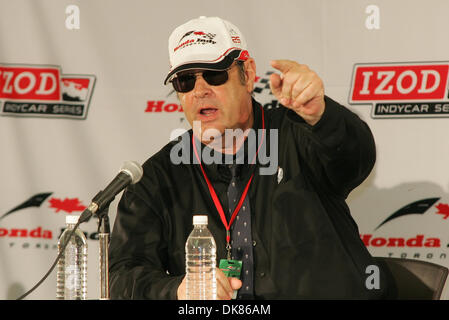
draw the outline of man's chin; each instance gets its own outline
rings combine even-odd
[[[221,138],[225,131],[225,129],[222,125],[218,125],[213,123],[206,123],[198,121],[194,121],[193,124],[192,128],[194,133],[196,137],[201,139],[202,142],[211,141],[215,139]]]

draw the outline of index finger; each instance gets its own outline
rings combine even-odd
[[[278,70],[282,73],[286,73],[287,72],[294,66],[295,62],[290,60],[271,60],[271,62],[270,62],[272,67]]]

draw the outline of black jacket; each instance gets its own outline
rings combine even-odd
[[[256,299],[365,299],[386,297],[388,284],[381,268],[379,286],[367,288],[371,273],[367,273],[367,266],[376,264],[360,239],[357,225],[351,216],[345,200],[349,193],[367,177],[375,162],[375,144],[369,127],[349,110],[326,97],[326,109],[320,121],[312,127],[292,111],[283,107],[263,111],[265,128],[278,130],[278,165],[282,170],[282,178],[278,184],[279,174],[260,175],[260,166],[242,165],[241,179],[247,182],[251,173],[255,174],[249,193],[251,208],[254,257],[254,285]],[[110,291],[112,299],[176,299],[177,289],[185,273],[185,242],[192,229],[192,215],[197,214],[209,214],[209,228],[217,243],[217,260],[226,257],[225,242],[226,234],[198,164],[172,164],[169,153],[178,141],[172,141],[143,164],[144,176],[140,182],[127,188],[119,203],[110,243]],[[227,166],[219,164],[203,165],[226,211],[226,192],[230,177]],[[259,104],[253,100],[254,128],[261,128],[262,110]],[[180,138],[190,146],[191,130]],[[270,136],[267,131],[265,145],[270,151]]]

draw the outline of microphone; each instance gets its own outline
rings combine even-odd
[[[137,183],[141,179],[143,175],[143,170],[141,166],[136,162],[132,161],[126,161],[121,168],[119,173],[117,175],[109,184],[105,189],[100,191],[92,200],[88,208],[84,210],[79,219],[80,223],[84,222],[90,219],[90,217],[98,211],[101,212],[104,208],[108,206],[110,202],[114,200],[115,196],[128,186],[128,185]]]

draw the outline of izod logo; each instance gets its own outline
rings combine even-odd
[[[91,75],[72,75],[62,74],[60,66],[36,65],[18,65],[0,64],[0,115],[6,116],[49,117],[80,119],[85,119],[92,94],[95,81],[95,76]]]
[[[423,62],[417,63],[355,64],[353,74],[349,98],[349,104],[373,104],[372,114],[373,118],[388,117],[449,117],[448,83],[449,67],[449,62]]]
[[[0,67],[0,98],[21,99],[38,99],[51,101],[60,100],[60,86],[59,69],[52,67],[45,68],[31,67]]]

